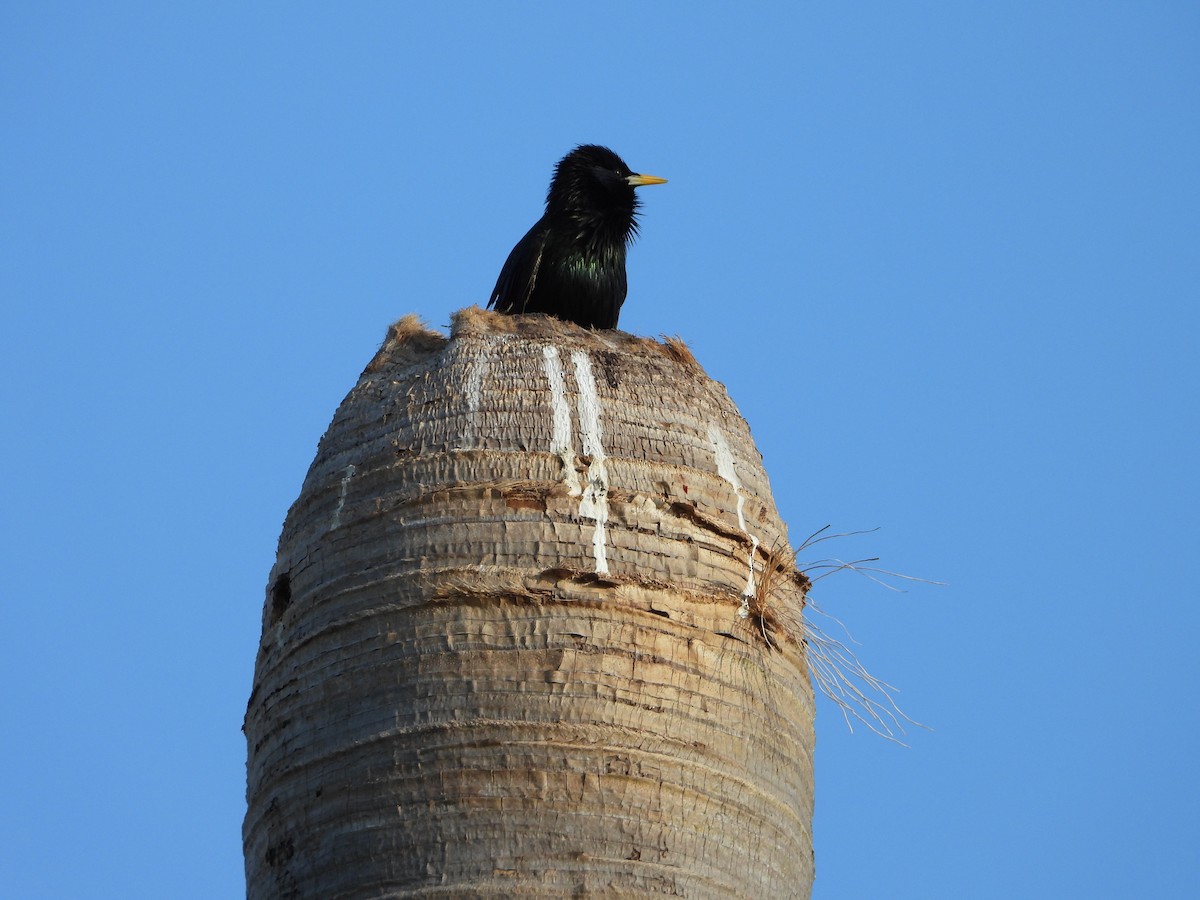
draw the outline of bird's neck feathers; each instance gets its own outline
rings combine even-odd
[[[636,211],[632,210],[619,212],[612,210],[600,211],[583,209],[566,211],[572,224],[576,243],[586,245],[589,249],[614,251],[619,249],[622,257],[626,248],[635,239],[638,229]]]

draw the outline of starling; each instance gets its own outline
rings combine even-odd
[[[633,173],[620,157],[606,147],[581,144],[558,163],[548,191],[545,214],[513,248],[502,269],[488,305],[506,314],[543,313],[587,327],[614,329],[627,292],[625,263],[626,249],[638,231],[636,186],[666,183],[666,179]]]

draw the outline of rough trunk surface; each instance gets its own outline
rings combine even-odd
[[[813,700],[801,642],[780,625],[798,614],[804,594],[796,580],[769,579],[773,548],[787,548],[786,536],[749,431],[723,387],[707,378],[682,345],[584,329],[538,316],[511,318],[470,310],[459,313],[449,339],[402,319],[335,415],[284,527],[264,609],[263,633],[245,726],[249,749],[245,855],[249,898],[371,898],[421,895],[564,896],[655,893],[691,897],[808,897],[812,879]]]

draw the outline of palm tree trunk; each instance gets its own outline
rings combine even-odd
[[[458,314],[449,340],[402,319],[335,415],[283,530],[265,604],[263,633],[245,726],[249,749],[245,854],[249,898],[369,898],[426,894],[554,897],[595,893],[665,893],[693,897],[808,897],[812,879],[812,693],[795,621],[804,600],[801,580],[772,578],[787,537],[747,427],[722,387],[706,377],[682,345],[584,329],[538,316],[509,318],[472,309]]]

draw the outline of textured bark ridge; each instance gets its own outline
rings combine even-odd
[[[804,593],[796,580],[763,578],[787,538],[747,427],[721,385],[709,380],[682,345],[584,329],[538,316],[502,317],[471,309],[457,315],[449,340],[403,319],[337,411],[285,523],[264,606],[263,634],[245,726],[249,749],[245,852],[249,897],[564,896],[655,893],[691,897],[808,897],[811,885],[813,703],[802,643],[778,625],[799,615]],[[775,615],[764,640],[764,580]]]

